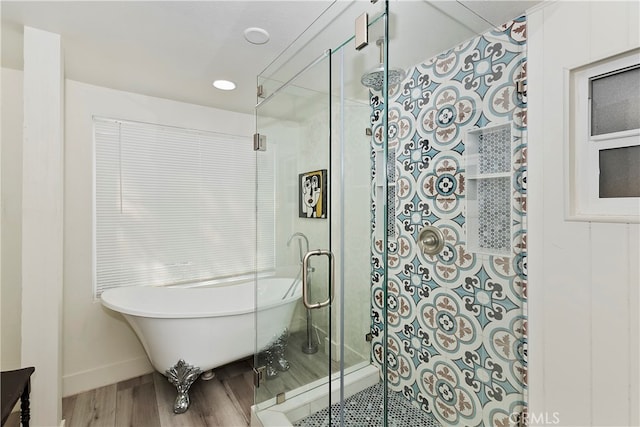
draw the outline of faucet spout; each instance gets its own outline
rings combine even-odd
[[[294,232],[290,237],[287,242],[287,246],[290,246],[291,242],[296,238],[298,238],[299,254],[299,258],[301,264],[305,253],[309,252],[309,241],[307,237],[304,233],[300,232]],[[302,243],[304,240],[305,246],[305,250],[303,251]]]

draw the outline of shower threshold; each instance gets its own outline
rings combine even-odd
[[[280,404],[276,404],[275,398],[253,405],[251,409],[251,427],[292,427],[298,422],[326,408],[328,403],[327,377],[316,381],[300,389],[292,391],[286,394],[294,396]],[[367,362],[351,367],[344,377],[344,400],[380,382],[380,373],[377,367]],[[340,395],[340,376],[338,372],[331,377],[331,394],[332,404],[339,403]]]

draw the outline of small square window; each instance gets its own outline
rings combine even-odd
[[[591,136],[600,135],[640,128],[640,67],[636,66],[629,69],[618,70],[603,76],[591,78]]]
[[[588,221],[605,221],[640,222],[640,48],[635,50],[580,67],[569,72],[571,112],[570,169],[570,183],[569,214],[572,219]]]
[[[633,146],[618,148],[599,150],[599,198],[617,198],[640,197],[640,146]]]

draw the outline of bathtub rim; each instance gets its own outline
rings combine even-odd
[[[255,288],[250,294],[252,304],[247,308],[213,311],[200,310],[192,311],[185,311],[169,310],[157,311],[132,307],[127,302],[123,303],[117,300],[118,294],[127,293],[138,293],[138,298],[143,297],[154,296],[160,293],[169,294],[178,294],[191,293],[195,299],[199,300],[209,294],[214,294],[222,288],[245,286],[252,286],[255,281],[238,282],[227,285],[219,285],[210,287],[198,286],[185,288],[161,286],[143,286],[112,288],[104,291],[101,295],[99,300],[104,307],[110,310],[127,315],[147,318],[168,319],[185,319],[233,316],[258,313],[302,298],[301,286],[298,286],[294,294],[282,299],[276,299],[266,304],[261,304],[257,308]],[[282,293],[289,295],[287,291],[293,282],[300,280],[292,277],[271,277],[265,280],[286,280],[287,286],[282,288]],[[107,299],[103,298],[106,293]],[[163,308],[167,308],[166,304]]]

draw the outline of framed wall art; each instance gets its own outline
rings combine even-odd
[[[323,169],[299,174],[299,217],[304,218],[327,218],[327,185],[326,181],[327,177],[327,170]]]

